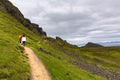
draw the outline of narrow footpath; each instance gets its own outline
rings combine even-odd
[[[51,80],[51,78],[48,72],[42,62],[35,54],[30,48],[26,47],[24,47],[25,51],[25,55],[29,58],[28,59],[30,66],[31,70],[30,68],[31,72],[31,79],[29,80]]]

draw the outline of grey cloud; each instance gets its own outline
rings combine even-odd
[[[10,0],[17,6],[18,6],[25,16],[26,17],[30,18],[32,21],[37,23],[41,26],[42,26],[45,31],[46,31],[48,35],[53,37],[58,36],[63,37],[61,38],[65,39],[74,44],[83,43],[90,41],[99,42],[105,41],[109,41],[120,40],[120,17],[120,4],[119,6],[120,1],[118,0],[103,0],[105,1],[97,0],[58,0],[60,1],[54,0],[27,0],[23,2],[23,0]]]
[[[57,33],[61,35],[72,35],[69,33],[73,33],[71,34],[78,32],[79,31],[80,33],[81,29],[81,28],[85,28],[88,27],[93,24],[94,21],[95,23],[95,19],[90,16],[86,14],[76,13],[71,12],[71,13],[62,14],[58,13],[51,13],[44,16],[46,19],[46,17],[49,19],[45,20],[48,24],[49,25],[53,26],[54,27],[55,27],[53,31],[54,34],[54,31],[56,35]]]

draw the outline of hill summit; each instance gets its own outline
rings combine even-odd
[[[105,47],[103,46],[102,45],[90,42],[88,42],[84,47],[88,48],[91,47]]]
[[[4,11],[5,12],[6,12],[15,18],[26,27],[33,32],[40,35],[46,35],[46,32],[43,31],[41,27],[39,27],[39,25],[34,23],[30,23],[32,22],[28,19],[24,18],[23,14],[19,11],[19,9],[12,4],[9,0],[0,0],[0,9]]]

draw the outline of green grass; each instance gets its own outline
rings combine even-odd
[[[85,60],[90,63],[96,64],[102,67],[115,70],[120,71],[120,61],[119,63],[120,59],[119,56],[120,58],[120,47],[119,46],[117,47],[108,47],[94,48],[80,48],[76,47],[72,48],[74,47],[69,47],[68,45],[64,45],[63,48],[64,49],[68,51],[76,54],[80,56]]]
[[[34,45],[31,47],[37,54],[42,60],[46,66],[46,67],[50,73],[52,77],[52,80],[106,80],[105,78],[92,74],[91,73],[81,69],[76,66],[71,64],[71,63],[68,61],[72,58],[62,52],[61,50],[57,49],[54,47],[53,47],[46,42],[42,42],[38,43],[38,44],[34,46]],[[46,54],[44,53],[39,51],[38,49],[41,48],[41,47],[45,49],[46,50],[52,54],[48,55],[50,54]]]
[[[23,50],[24,50],[23,48],[19,46],[18,36],[25,33],[27,36],[27,34],[29,35],[34,34],[28,30],[29,29],[23,28],[25,27],[21,24],[19,22],[9,15],[1,11],[0,12],[0,80],[29,80],[30,76],[30,72],[29,65],[27,61],[27,60],[23,54]],[[30,41],[29,37],[28,36],[28,41]]]
[[[42,38],[39,36],[33,33],[29,30],[26,28],[15,19],[9,15],[1,11],[0,12],[0,80],[29,80],[30,78],[30,68],[26,58],[23,54],[23,48],[19,46],[19,42],[18,37],[20,34],[25,34],[27,37],[27,46],[32,48],[35,52],[42,60],[49,72],[52,77],[52,80],[106,80],[105,78],[92,74],[91,73],[81,69],[74,65],[72,65],[69,61],[73,58],[65,54],[60,50],[52,46],[46,42],[42,41]],[[63,47],[63,48],[74,52],[78,52],[78,49],[72,49],[70,45],[67,47]],[[39,51],[39,48],[42,48],[46,50],[51,53],[51,55],[43,53],[44,52]],[[58,45],[61,42],[55,43],[58,47],[60,45]],[[75,48],[77,47],[75,46],[74,46]],[[118,53],[115,54],[118,55]],[[93,55],[91,54],[90,54],[91,56]],[[82,52],[84,52],[83,50]],[[71,48],[68,48],[69,47]]]

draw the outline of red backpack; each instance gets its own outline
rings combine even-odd
[[[23,36],[21,34],[19,37],[19,40],[21,40]]]

